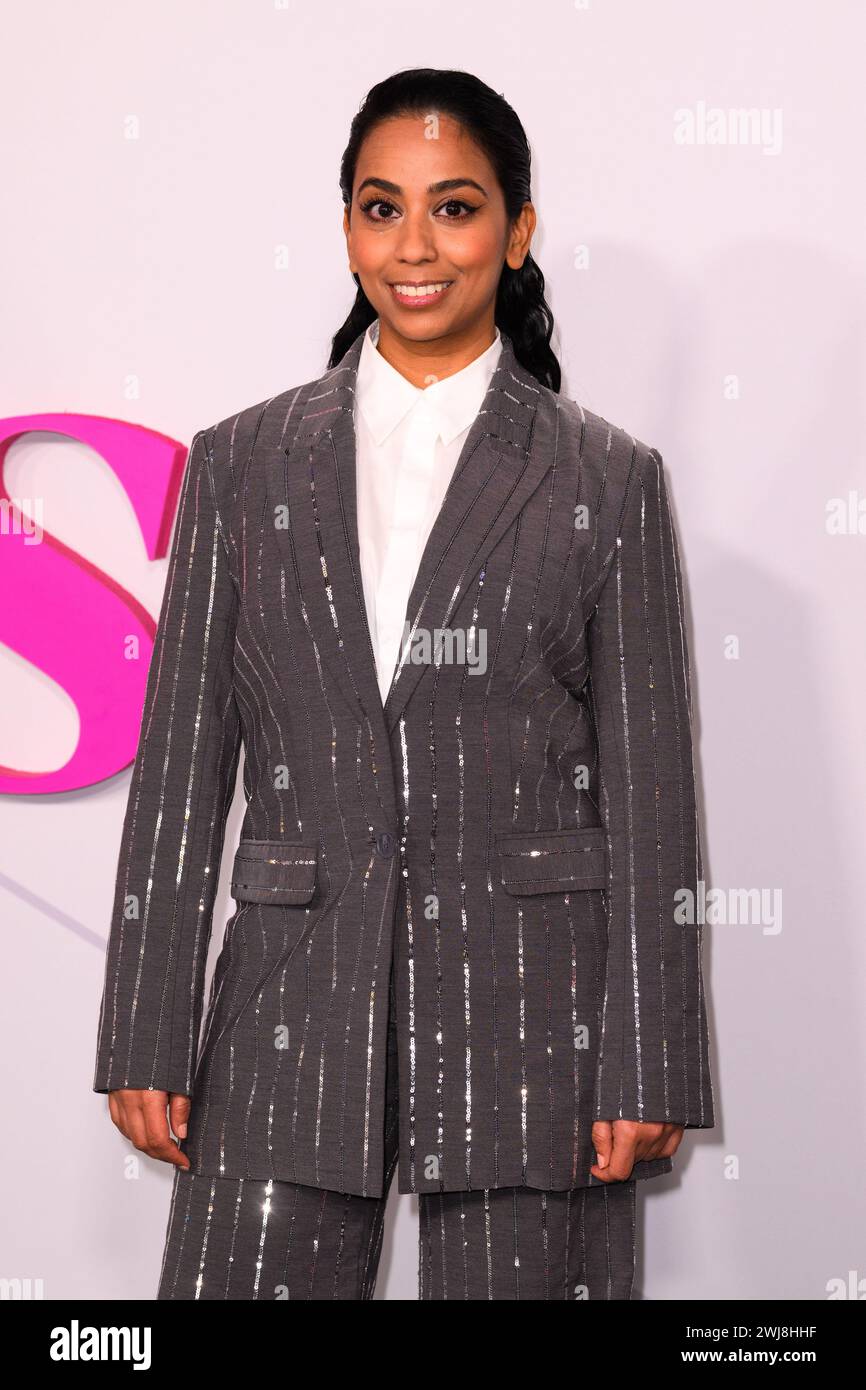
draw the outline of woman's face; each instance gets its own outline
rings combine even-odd
[[[393,118],[379,123],[364,140],[358,157],[350,216],[343,214],[351,270],[359,276],[363,290],[378,315],[382,331],[419,344],[442,338],[476,337],[480,331],[492,337],[497,286],[505,262],[516,269],[523,263],[535,223],[533,206],[527,203],[513,227],[508,224],[503,196],[491,163],[462,127],[450,117],[431,115]]]

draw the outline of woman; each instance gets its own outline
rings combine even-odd
[[[714,1124],[698,922],[691,911],[700,874],[682,582],[662,463],[658,452],[562,396],[543,278],[529,251],[535,225],[527,137],[509,104],[469,73],[420,69],[397,74],[373,88],[355,119],[340,171],[349,262],[359,292],[323,375],[197,434],[188,461],[124,827],[93,1088],[108,1093],[112,1119],[138,1149],[177,1165],[158,1298],[370,1298],[374,1290],[388,1187],[399,1159],[399,1192],[419,1194],[421,1298],[630,1298],[636,1181],[669,1171],[685,1128]],[[232,874],[233,913],[218,957],[200,1049],[204,970],[225,825],[241,743],[247,806]]]

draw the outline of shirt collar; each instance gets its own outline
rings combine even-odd
[[[438,425],[441,438],[447,446],[471,424],[478,412],[495,369],[502,347],[501,336],[498,329],[493,343],[463,369],[425,388],[416,387],[398,372],[377,350],[379,322],[376,318],[364,334],[356,381],[356,400],[376,444],[380,445],[420,399]]]

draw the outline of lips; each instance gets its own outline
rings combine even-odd
[[[430,281],[415,285],[410,282],[398,282],[388,286],[396,302],[405,307],[418,308],[436,304],[444,297],[453,282],[449,281]]]

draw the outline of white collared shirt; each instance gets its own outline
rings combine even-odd
[[[357,373],[354,418],[357,444],[356,491],[362,584],[383,705],[400,652],[408,601],[427,540],[441,506],[465,439],[482,403],[503,346],[498,329],[492,345],[461,370],[424,388],[415,387],[377,351],[379,319],[365,332]]]

